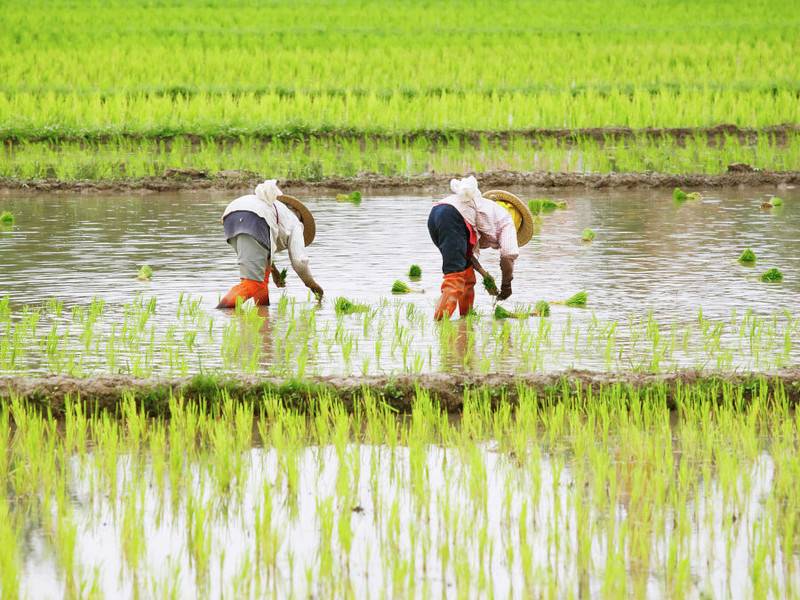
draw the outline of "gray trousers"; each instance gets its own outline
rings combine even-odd
[[[258,281],[264,281],[266,270],[270,264],[270,250],[261,245],[255,238],[247,234],[240,234],[227,241],[237,253],[240,274],[240,278]]]

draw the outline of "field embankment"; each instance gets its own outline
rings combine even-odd
[[[350,410],[356,410],[366,395],[401,413],[410,412],[419,390],[424,390],[448,412],[460,413],[465,398],[471,394],[498,402],[502,399],[514,402],[521,390],[532,391],[544,401],[553,402],[563,398],[620,387],[631,397],[647,393],[655,393],[673,407],[688,387],[696,395],[700,389],[708,402],[721,402],[733,394],[746,404],[752,397],[778,394],[794,405],[800,400],[800,368],[788,368],[769,373],[730,374],[687,370],[661,374],[631,373],[602,373],[579,371],[545,374],[508,375],[438,374],[382,376],[329,376],[292,380],[270,377],[242,376],[218,379],[207,376],[177,378],[145,379],[123,376],[103,376],[88,378],[60,376],[0,378],[0,398],[6,400],[21,399],[58,415],[64,414],[69,403],[82,400],[89,411],[117,411],[125,399],[132,398],[149,414],[168,414],[171,399],[206,400],[210,407],[222,397],[257,404],[267,396],[281,399],[285,404],[301,411],[313,410],[315,400],[322,395],[338,399]]]

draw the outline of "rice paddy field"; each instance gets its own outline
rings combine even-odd
[[[800,13],[786,1],[355,2],[4,1],[0,13],[0,535],[0,598],[800,598],[800,109]],[[484,192],[500,177],[535,213],[534,236],[516,262],[512,298],[498,303],[477,284],[475,310],[465,318],[434,321],[442,260],[425,227],[432,202],[446,195],[449,175],[476,174]],[[314,275],[326,292],[321,302],[309,294],[280,252],[275,265],[289,270],[285,288],[270,287],[271,306],[215,310],[219,298],[239,279],[235,255],[224,240],[220,217],[226,205],[257,181],[275,177],[314,212],[318,235],[308,250]],[[499,279],[498,253],[486,249],[480,260]],[[603,187],[573,186],[583,176]],[[527,187],[533,174],[550,187]]]

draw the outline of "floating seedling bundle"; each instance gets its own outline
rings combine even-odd
[[[361,193],[358,191],[354,191],[348,194],[338,194],[335,199],[340,202],[348,202],[355,205],[359,205],[361,203],[362,197]]]
[[[415,281],[420,279],[422,275],[422,271],[420,265],[413,264],[409,269],[408,276],[410,280]]]
[[[590,242],[594,240],[596,236],[595,232],[591,229],[589,228],[585,228],[582,233],[581,239],[585,242]]]
[[[413,288],[406,283],[401,280],[395,280],[391,288],[392,293],[397,294],[420,293],[424,293],[424,290],[417,289]]]
[[[147,265],[142,265],[139,270],[137,274],[137,279],[141,281],[148,281],[152,279],[153,271],[151,267]]]
[[[752,265],[756,263],[756,256],[752,249],[746,248],[742,253],[738,259],[738,262],[744,265]]]
[[[337,297],[334,302],[335,312],[339,315],[344,315],[369,312],[370,308],[367,304],[360,304],[352,301],[344,297]]]
[[[770,268],[761,275],[761,281],[769,283],[780,283],[783,279],[783,275],[781,271],[777,268]]]
[[[9,211],[3,211],[0,215],[0,225],[12,225],[14,222],[14,215]]]
[[[567,207],[567,203],[564,201],[557,201],[547,198],[536,198],[528,201],[528,208],[534,216],[546,212],[550,212],[557,209],[563,209]]]
[[[683,202],[689,200],[697,200],[701,199],[701,194],[698,192],[685,193],[681,188],[677,187],[673,191],[673,199],[677,202]]]
[[[585,307],[588,301],[588,293],[585,291],[580,291],[564,301],[553,301],[553,304],[557,304],[564,305],[572,307]]]

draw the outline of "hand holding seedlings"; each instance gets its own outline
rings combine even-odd
[[[287,269],[285,268],[279,271],[274,263],[271,266],[271,274],[276,287],[281,288],[286,288],[286,280],[288,273]]]

